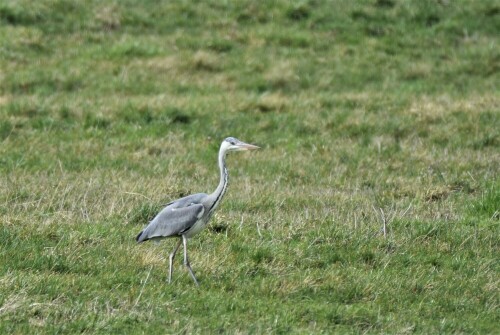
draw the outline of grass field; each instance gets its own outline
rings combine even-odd
[[[370,0],[358,1],[137,1],[8,0],[0,2],[0,334],[184,333],[303,334],[314,333],[487,334],[500,332],[499,252],[500,248],[500,50],[499,46],[500,8],[497,1]],[[180,196],[196,192],[212,192],[218,183],[217,154],[220,142],[229,135],[263,147],[259,151],[228,156],[231,184],[225,199],[208,228],[190,242],[190,259],[201,285],[197,289],[178,256],[172,285],[167,285],[168,256],[175,244],[174,240],[136,245],[134,238],[164,204]]]

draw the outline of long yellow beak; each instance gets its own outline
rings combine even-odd
[[[255,150],[260,149],[260,147],[253,145],[245,143],[239,145],[242,149],[243,150]]]

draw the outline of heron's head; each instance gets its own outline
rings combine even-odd
[[[233,137],[228,137],[222,142],[221,149],[222,149],[227,152],[231,151],[235,151],[254,150],[259,149],[259,147],[254,145],[248,144],[237,139]]]

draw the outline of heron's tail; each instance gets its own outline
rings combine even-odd
[[[144,241],[145,240],[142,236],[144,231],[142,231],[137,235],[136,240],[139,244],[140,243]]]

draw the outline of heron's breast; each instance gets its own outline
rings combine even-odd
[[[195,224],[192,227],[192,228],[187,231],[184,235],[188,238],[190,238],[197,234],[204,229],[208,220],[202,218],[198,220],[197,220]]]

